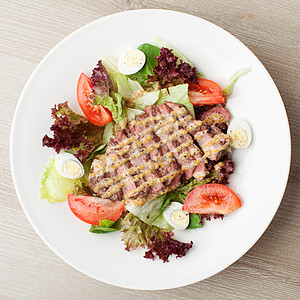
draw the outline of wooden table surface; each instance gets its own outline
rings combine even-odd
[[[242,0],[211,1],[195,0],[118,0],[114,1],[70,0],[66,1],[1,0],[1,71],[0,131],[1,135],[0,160],[1,170],[0,176],[1,250],[0,299],[7,299],[149,299],[300,299],[300,217],[300,179],[299,131],[300,125],[300,86],[299,82],[300,44],[300,0],[288,1],[256,0],[252,1]],[[124,289],[108,285],[90,278],[74,269],[59,258],[45,245],[29,223],[20,205],[12,182],[9,159],[9,136],[14,111],[21,92],[31,73],[43,57],[61,40],[76,29],[100,17],[121,11],[142,8],[157,8],[177,10],[198,16],[212,22],[233,34],[255,53],[269,71],[281,94],[288,114],[292,137],[292,160],[290,177],[282,203],[272,223],[257,243],[240,259],[225,270],[206,280],[178,289],[159,291],[138,291]],[[253,87],[253,97],[255,97],[255,87]],[[263,176],[267,176],[266,169]]]

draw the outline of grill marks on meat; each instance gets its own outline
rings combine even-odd
[[[231,115],[227,109],[220,105],[217,105],[199,114],[198,115],[198,119],[201,120],[208,125],[216,124],[220,124],[226,122],[227,122],[231,119]]]
[[[194,176],[199,181],[209,174],[205,166],[206,158],[215,159],[229,144],[229,138],[216,127],[206,125],[199,121],[195,120],[185,108],[174,103],[166,103],[161,105],[147,106],[144,114],[140,115],[134,120],[129,122],[120,132],[116,138],[110,140],[107,146],[106,154],[99,155],[93,162],[89,177],[90,185],[101,198],[115,200],[124,200],[124,203],[142,204],[162,194],[175,189],[180,183],[183,177],[189,179]],[[202,150],[195,144],[192,136],[197,141]]]
[[[219,128],[214,125],[208,126],[210,125],[204,125],[199,128],[198,128],[191,133],[192,135],[204,152],[206,157],[213,161],[218,160],[223,150],[227,148],[230,142],[229,136],[228,135],[223,133]]]

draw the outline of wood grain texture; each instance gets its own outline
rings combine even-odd
[[[0,192],[1,233],[0,238],[0,263],[1,267],[0,280],[0,299],[136,299],[263,299],[300,299],[300,223],[299,219],[300,209],[300,123],[299,86],[300,52],[300,1],[242,0],[210,1],[172,0],[159,1],[153,0],[82,1],[78,0],[54,1],[43,0],[39,1],[29,0],[24,1],[2,0],[0,13],[1,19],[1,30],[0,34],[1,46],[0,60],[1,64],[0,141],[0,165],[1,169]],[[83,25],[106,15],[126,10],[141,8],[159,8],[176,10],[189,13],[212,22],[233,34],[255,53],[271,74],[283,98],[290,122],[292,138],[292,161],[290,177],[283,201],[272,223],[258,242],[238,261],[222,272],[206,280],[186,287],[163,291],[140,291],[121,289],[94,280],[73,269],[54,254],[37,235],[27,220],[17,199],[11,177],[9,161],[9,134],[14,111],[20,93],[31,73],[43,57],[60,41],[66,36]]]

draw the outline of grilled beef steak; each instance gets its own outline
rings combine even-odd
[[[185,107],[167,101],[165,104],[148,106],[143,114],[138,116],[135,120],[131,121],[121,130],[116,138],[110,140],[107,146],[106,153],[97,156],[93,162],[89,176],[90,185],[100,198],[122,201],[126,204],[130,203],[140,205],[160,195],[173,190],[180,184],[183,178],[189,179],[193,177],[200,181],[208,174],[205,164],[208,158],[212,160],[217,160],[222,152],[229,144],[229,137],[220,131],[218,127],[195,120]]]

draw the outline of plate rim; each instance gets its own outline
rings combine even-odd
[[[107,15],[92,21],[78,28],[66,36],[61,40],[42,58],[33,71],[24,86],[20,95],[13,115],[13,119],[11,124],[10,141],[9,145],[10,149],[9,153],[10,157],[10,165],[13,182],[19,202],[29,222],[38,235],[47,246],[60,258],[75,269],[92,278],[110,285],[129,289],[142,290],[163,290],[182,287],[199,282],[219,273],[224,270],[237,261],[255,245],[270,225],[275,216],[282,201],[287,187],[291,165],[291,134],[289,122],[285,106],[279,91],[273,79],[266,68],[254,53],[241,41],[228,31],[217,25],[200,17],[176,10],[160,9],[134,9],[119,12]],[[17,116],[20,112],[20,103],[23,102],[24,95],[35,75],[55,49],[61,46],[65,41],[69,39],[78,32],[104,19],[109,19],[118,15],[142,13],[144,12],[158,12],[168,14],[174,14],[183,15],[190,18],[199,19],[226,34],[237,42],[243,47],[252,55],[254,56],[258,64],[262,67],[265,72],[266,76],[270,82],[280,98],[285,120],[287,127],[287,137],[289,142],[286,146],[289,154],[288,161],[284,176],[284,188],[281,193],[280,197],[281,199],[278,203],[277,207],[274,207],[275,211],[264,227],[259,231],[261,232],[250,244],[245,251],[241,251],[236,257],[230,260],[225,266],[212,271],[207,274],[200,280],[186,280],[185,283],[181,284],[168,285],[168,287],[156,288],[135,287],[122,284],[118,284],[107,281],[103,278],[100,279],[87,273],[80,267],[76,266],[66,257],[64,257],[54,249],[55,247],[50,244],[40,232],[32,220],[28,211],[27,210],[16,182],[16,177],[15,173],[16,167],[13,159],[15,131],[17,124]]]

